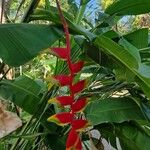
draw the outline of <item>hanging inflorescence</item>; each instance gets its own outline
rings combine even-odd
[[[83,67],[84,63],[83,61],[78,61],[74,63],[72,63],[71,56],[71,52],[70,37],[67,23],[62,13],[58,0],[56,0],[58,9],[60,16],[64,29],[66,40],[66,47],[64,48],[59,47],[57,48],[51,48],[51,52],[60,58],[67,62],[70,74],[66,75],[61,74],[61,75],[54,76],[53,79],[55,79],[55,82],[60,86],[68,86],[68,88],[70,92],[70,94],[66,96],[60,96],[53,98],[48,101],[50,103],[54,103],[54,102],[62,106],[69,106],[70,110],[69,112],[62,112],[54,115],[48,118],[48,121],[57,123],[58,125],[62,125],[62,126],[66,125],[70,125],[71,128],[69,132],[66,144],[66,150],[82,150],[82,147],[80,134],[82,130],[86,128],[88,124],[87,120],[80,117],[79,117],[81,113],[87,104],[88,101],[87,98],[83,98],[75,99],[76,95],[80,92],[85,88],[86,82],[85,80],[82,80],[76,83],[74,83],[74,78],[78,72],[80,72]]]

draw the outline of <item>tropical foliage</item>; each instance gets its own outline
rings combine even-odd
[[[67,148],[86,149],[99,149],[108,149],[109,142],[114,149],[131,150],[149,150],[150,144],[150,56],[149,29],[142,26],[136,27],[126,31],[120,24],[128,19],[128,17],[137,17],[142,14],[148,16],[150,11],[150,4],[149,0],[119,0],[112,2],[101,1],[102,7],[99,2],[94,4],[96,8],[95,15],[91,12],[95,10],[89,9],[90,0],[74,1],[68,0],[59,2],[69,29],[69,33],[64,32],[63,26],[58,7],[55,1],[48,1],[32,0],[30,4],[28,0],[20,2],[18,7],[15,2],[10,4],[6,10],[5,15],[6,24],[0,24],[0,57],[2,61],[0,64],[0,72],[2,76],[0,80],[0,100],[7,103],[9,111],[16,113],[22,121],[22,126],[10,133],[0,139],[0,149],[22,150],[43,150],[47,149],[58,150],[65,150],[67,140]],[[76,123],[70,123],[70,113],[65,113],[65,117],[59,117],[66,112],[73,111],[73,104],[78,103],[75,108],[74,117],[77,117]],[[12,69],[13,80],[8,80],[6,76],[10,69]],[[69,50],[65,48],[66,42],[66,38],[70,33]],[[70,125],[76,129],[82,129],[82,132],[70,131]],[[3,123],[1,118],[1,106],[0,109],[0,128]],[[10,66],[8,70],[3,70],[6,65]],[[70,90],[74,94],[69,97]],[[58,124],[62,125],[67,124],[66,126],[59,126]],[[73,138],[74,140],[69,140],[69,137]],[[67,75],[71,74],[71,78]]]

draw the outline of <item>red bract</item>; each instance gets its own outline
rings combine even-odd
[[[86,120],[78,119],[80,120],[75,120],[72,122],[72,126],[77,132],[82,130],[88,126],[88,121]]]
[[[82,80],[74,84],[73,83],[74,78],[77,73],[83,68],[84,63],[83,61],[79,61],[75,63],[72,63],[71,56],[71,48],[69,31],[67,22],[66,21],[61,10],[58,0],[56,0],[57,6],[62,23],[64,28],[66,40],[66,48],[52,48],[52,53],[53,53],[60,58],[65,60],[67,62],[69,70],[69,75],[58,75],[54,77],[54,81],[61,86],[68,86],[70,95],[68,96],[62,96],[49,100],[49,103],[54,102],[55,102],[63,106],[69,105],[70,111],[71,112],[65,112],[54,115],[47,119],[60,125],[63,125],[70,124],[71,128],[71,129],[68,136],[66,144],[66,150],[82,150],[82,145],[80,137],[80,132],[88,125],[88,121],[86,120],[79,119],[75,120],[75,118],[77,118],[79,114],[79,112],[83,110],[87,104],[87,100],[86,98],[75,100],[76,94],[81,91],[85,88],[86,82],[85,80]]]
[[[80,92],[85,88],[86,82],[85,80],[82,80],[76,83],[72,86],[71,90],[73,93],[77,93]]]
[[[58,96],[60,97],[56,97],[49,100],[48,103],[58,103],[58,104],[63,106],[70,105],[72,104],[73,100],[71,96]]]
[[[83,61],[79,61],[76,63],[72,64],[72,66],[71,66],[74,73],[79,73],[77,72],[81,71],[82,67],[83,69],[84,62]]]
[[[66,144],[66,150],[73,150],[77,145],[80,138],[79,137],[76,131],[72,128],[69,133]]]
[[[58,76],[54,76],[54,79],[58,81],[58,85],[59,83],[61,87],[62,86],[70,85],[71,81],[71,76],[65,75],[56,75]]]
[[[56,48],[51,48],[51,53],[62,59],[63,59],[67,60],[68,58],[68,49],[67,48],[63,48],[60,47]]]
[[[89,101],[85,98],[81,99],[79,99],[75,102],[73,103],[72,108],[72,109],[74,112],[78,112],[83,111],[86,106],[88,102]]]
[[[53,122],[59,125],[64,125],[68,124],[72,122],[73,116],[71,113],[67,112],[62,112],[64,113],[59,113],[52,116],[48,118],[48,121]]]
[[[82,150],[82,145],[80,137],[79,139],[76,146],[75,145],[75,150]]]

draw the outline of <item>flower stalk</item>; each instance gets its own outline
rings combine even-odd
[[[48,118],[48,121],[53,122],[57,124],[62,126],[70,124],[71,128],[69,132],[66,144],[66,150],[82,150],[82,145],[80,136],[82,131],[88,126],[88,121],[85,119],[79,118],[80,112],[82,112],[86,106],[88,101],[87,98],[85,98],[75,99],[76,94],[80,92],[84,89],[86,85],[86,81],[82,80],[76,83],[74,83],[74,78],[77,73],[80,72],[83,67],[84,63],[83,61],[78,61],[74,63],[72,62],[71,57],[71,51],[70,36],[69,32],[68,25],[64,17],[58,0],[56,0],[57,6],[61,20],[64,30],[66,41],[66,47],[64,48],[59,47],[55,48],[51,48],[51,50],[53,54],[67,62],[69,70],[69,75],[58,75],[53,77],[55,83],[60,86],[68,86],[68,88],[70,92],[68,96],[59,96],[48,101],[50,103],[56,103],[60,105],[61,106],[69,106],[70,110],[69,112],[62,112],[54,115]]]

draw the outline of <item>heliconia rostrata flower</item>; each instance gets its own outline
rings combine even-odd
[[[57,6],[62,22],[64,29],[66,40],[66,47],[64,48],[59,47],[53,48],[50,49],[51,53],[57,56],[58,58],[62,59],[67,62],[70,71],[69,75],[64,75],[62,74],[55,76],[52,77],[53,82],[60,86],[68,86],[69,92],[70,90],[70,95],[60,96],[53,98],[48,101],[48,103],[56,103],[61,106],[69,106],[70,110],[69,112],[62,112],[54,115],[48,118],[48,121],[53,122],[57,124],[62,126],[66,125],[70,125],[71,127],[70,131],[69,132],[66,144],[66,150],[82,150],[81,135],[81,133],[88,125],[89,124],[87,120],[80,117],[80,119],[79,120],[79,116],[81,116],[80,112],[82,112],[86,106],[88,102],[88,98],[81,98],[75,99],[76,94],[80,92],[85,89],[86,84],[86,80],[82,80],[76,83],[73,82],[74,80],[75,75],[79,72],[80,72],[83,67],[84,63],[83,61],[78,61],[74,63],[72,62],[70,54],[71,54],[70,37],[67,23],[62,13],[58,0],[56,0]]]

